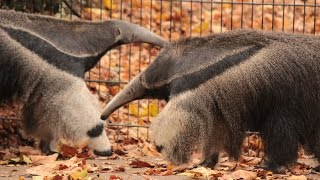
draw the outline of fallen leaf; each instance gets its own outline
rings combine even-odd
[[[285,179],[290,180],[307,180],[308,178],[306,176],[302,175],[298,176],[293,175],[288,177]]]
[[[221,163],[220,162],[219,167],[216,167],[220,170],[230,170],[234,169],[237,165],[237,162],[233,161],[232,162],[228,161],[226,162]]]
[[[152,168],[155,166],[150,164],[149,163],[137,160],[132,162],[129,164],[132,168],[144,168],[145,167]]]
[[[63,164],[59,164],[58,166],[58,170],[63,170],[68,168],[69,167]]]
[[[22,161],[28,164],[32,163],[31,159],[30,158],[30,157],[23,155],[22,156]]]
[[[37,165],[51,163],[57,160],[58,154],[59,153],[57,153],[47,156],[35,155],[31,155],[29,156],[33,164]]]
[[[86,169],[79,171],[75,171],[70,174],[70,177],[74,180],[76,180],[86,178],[88,177],[88,174],[87,169]]]
[[[42,176],[32,176],[32,180],[43,180],[45,178]]]
[[[104,165],[102,166],[98,169],[102,172],[112,170],[112,166],[109,165],[107,166]]]
[[[161,173],[160,172],[160,176],[167,176],[175,174],[173,173],[175,172],[171,170],[167,170],[165,171]]]
[[[119,86],[113,86],[109,88],[110,95],[115,96],[120,90]]]
[[[5,165],[9,163],[9,161],[6,161],[0,160],[0,165]]]
[[[63,178],[63,177],[59,175],[57,175],[53,176],[50,180],[62,180]]]
[[[114,0],[103,0],[103,6],[107,9],[114,9],[115,8],[114,5]]]
[[[260,164],[260,163],[262,160],[262,158],[254,157],[242,156],[240,160],[241,163],[245,163],[249,165],[256,165]]]
[[[119,176],[114,175],[110,175],[109,180],[123,180],[123,178]]]
[[[152,103],[149,103],[148,107],[149,106],[150,117],[151,116],[152,117],[156,117],[157,116],[159,112],[159,108],[156,104]]]
[[[67,166],[68,168],[62,170],[66,171],[66,169],[71,170],[73,169],[71,168],[78,168],[79,164],[83,159],[75,157],[72,157],[71,159],[64,161],[55,161],[51,163],[40,165],[29,168],[26,169],[27,174],[43,176],[43,177],[46,176],[50,177],[54,175],[55,172],[61,168],[61,164],[63,164],[63,166]]]
[[[26,164],[32,163],[31,159],[27,156],[23,155],[17,158],[13,158],[9,160],[9,162],[18,163],[28,163]]]
[[[255,172],[248,171],[242,170],[238,170],[233,172],[229,175],[234,179],[238,179],[240,178],[248,180],[253,180],[257,178],[257,173]]]
[[[130,114],[135,116],[138,117],[139,117],[138,106],[137,104],[129,104],[129,112]]]
[[[164,168],[155,168],[153,169],[149,169],[144,172],[145,175],[159,175],[167,170]],[[172,175],[172,170],[171,173]]]
[[[122,166],[118,166],[111,171],[113,172],[125,172],[125,168]]]
[[[294,165],[289,168],[291,173],[295,175],[300,175],[304,174],[312,172],[311,171],[311,167],[305,164],[299,163],[295,163]]]
[[[196,33],[202,33],[208,30],[209,28],[209,23],[207,22],[202,22],[202,24],[200,24],[195,27],[194,27],[192,31]]]
[[[267,175],[267,173],[268,171],[261,169],[260,168],[257,172],[257,176],[261,178],[262,179],[266,179]]]
[[[16,163],[21,162],[21,158],[19,157],[17,158],[12,158],[9,160]]]
[[[184,172],[177,174],[179,175],[191,177],[195,178],[200,177],[209,177],[210,171],[211,170],[209,170],[204,167],[199,167],[191,170],[187,170]]]
[[[62,145],[60,149],[61,154],[65,157],[73,157],[78,154],[78,153],[77,149],[74,148],[66,145]]]
[[[153,117],[157,116],[159,112],[159,108],[156,104],[152,103],[148,103],[150,104],[147,106],[145,106],[141,108],[139,108],[138,104],[129,104],[129,113],[134,116],[137,117],[146,117],[150,115],[152,117]]]

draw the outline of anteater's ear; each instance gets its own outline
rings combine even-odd
[[[48,16],[44,16],[14,12],[15,11],[0,10],[0,26],[8,32],[12,38],[18,40],[22,33],[27,33],[34,38],[39,38],[47,42],[49,46],[53,46],[60,51],[69,55],[79,57],[93,56],[99,54],[104,53],[108,50],[122,44],[131,43],[149,43],[162,47],[168,42],[159,36],[140,26],[120,20],[112,20],[101,22],[77,21],[69,21],[57,19]]]

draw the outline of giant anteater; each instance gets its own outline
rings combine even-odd
[[[319,159],[320,153],[320,37],[276,32],[267,32],[251,30],[236,30],[228,32],[204,37],[198,37],[183,39],[166,46],[152,64],[144,71],[136,77],[118,94],[108,103],[101,118],[106,119],[115,109],[133,100],[144,98],[158,98],[168,100],[168,104],[156,119],[151,128],[155,143],[162,154],[174,163],[178,164],[188,162],[191,153],[196,147],[204,153],[204,165],[214,166],[217,161],[217,153],[224,150],[233,158],[239,158],[241,145],[244,139],[246,130],[260,131],[265,147],[265,152],[268,159],[267,165],[271,170],[276,170],[296,161],[298,145],[301,144]]]
[[[7,32],[9,36],[19,42],[25,47],[38,55],[51,64],[63,70],[79,77],[84,77],[85,72],[93,68],[103,55],[105,55],[107,51],[122,44],[143,42],[161,46],[164,46],[167,42],[159,36],[140,26],[120,20],[113,20],[98,22],[81,21],[77,20],[73,21],[62,20],[46,16],[22,13],[5,10],[0,10],[0,27]]]
[[[40,147],[43,153],[51,153],[51,151],[59,151],[58,143],[61,141],[75,147],[86,145],[93,150],[96,155],[108,156],[112,154],[110,143],[104,130],[103,122],[100,118],[97,99],[93,97],[82,79],[66,73],[47,63],[37,55],[33,53],[11,38],[4,30],[0,28],[0,102],[9,102],[15,100],[23,104],[22,113],[22,117],[26,133],[40,139]]]

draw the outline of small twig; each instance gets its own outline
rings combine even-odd
[[[73,9],[71,4],[65,0],[62,0],[63,3],[70,9],[73,14],[80,18],[81,18],[81,14],[77,11],[74,9]]]

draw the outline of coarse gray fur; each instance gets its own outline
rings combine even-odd
[[[143,42],[161,46],[163,46],[168,42],[159,36],[140,26],[120,20],[112,20],[100,22],[78,21],[72,21],[62,20],[46,16],[22,13],[5,10],[0,10],[0,26],[14,39],[30,50],[37,54],[48,62],[63,70],[79,77],[84,77],[85,72],[93,68],[103,55],[111,49],[122,44],[133,43],[139,43]]]
[[[265,146],[265,152],[268,159],[268,167],[272,170],[276,171],[289,164],[296,161],[298,147],[300,143],[319,160],[320,154],[320,37],[276,32],[267,32],[251,30],[238,30],[209,36],[182,39],[164,48],[154,62],[144,71],[135,78],[119,93],[109,102],[102,114],[101,118],[106,119],[115,109],[133,100],[151,97],[165,99],[169,102],[156,119],[151,128],[155,143],[162,154],[174,163],[179,164],[188,162],[192,151],[198,150],[204,153],[204,165],[214,166],[218,152],[225,151],[233,158],[238,159],[240,155],[240,149],[247,130],[260,132]]]
[[[40,140],[40,148],[44,153],[48,153],[59,150],[57,145],[60,141],[74,147],[82,146],[87,144],[98,155],[112,155],[111,146],[103,127],[103,121],[99,119],[100,114],[97,99],[90,93],[83,80],[60,70],[44,61],[37,55],[22,46],[8,35],[4,30],[0,28],[0,90],[0,102],[7,102],[15,100],[23,104],[22,113],[22,119],[27,134],[35,137]]]

